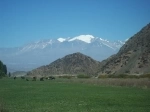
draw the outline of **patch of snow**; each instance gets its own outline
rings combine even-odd
[[[51,44],[52,44],[52,40],[50,40],[46,43]]]
[[[75,37],[67,41],[71,42],[69,41],[79,40],[83,41],[87,43],[91,43],[91,40],[95,38],[94,36],[90,35],[82,35]]]
[[[115,50],[114,48],[109,45],[105,43],[103,43],[103,44],[112,49]]]
[[[103,41],[102,37],[101,39],[100,37],[99,39]]]
[[[56,39],[60,42],[63,42],[67,39],[61,38]]]
[[[129,39],[128,37],[125,41],[125,42],[129,40]]]

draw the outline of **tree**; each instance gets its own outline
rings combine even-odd
[[[3,69],[3,64],[0,60],[0,71],[4,70]]]
[[[9,72],[8,76],[11,77],[11,73]]]
[[[6,64],[5,66],[1,60],[0,63],[0,77],[2,77],[6,76],[7,72],[7,69]]]
[[[7,73],[7,69],[6,65],[3,65],[3,70],[6,75]]]

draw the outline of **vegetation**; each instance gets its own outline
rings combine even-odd
[[[101,74],[103,75],[99,75],[98,78],[150,78],[150,74],[134,75],[132,75],[130,74],[131,75],[125,74],[116,74],[118,75],[113,74],[107,75],[109,74]]]
[[[68,75],[61,75],[63,76],[58,76],[59,78],[63,78],[70,79],[75,77],[76,76]]]
[[[149,74],[145,74],[138,76],[141,78],[150,78],[150,73]]]
[[[79,74],[78,76],[77,74],[77,78],[90,78],[91,76],[83,74]]]
[[[9,112],[8,109],[7,110],[4,104],[0,98],[1,103],[0,101],[0,112]]]
[[[150,111],[150,99],[149,95],[150,93],[150,89],[148,88],[140,88],[113,86],[105,86],[100,84],[98,85],[94,85],[90,82],[87,83],[86,81],[92,81],[96,83],[101,82],[102,82],[102,80],[100,79],[61,79],[59,78],[55,80],[35,81],[26,81],[19,78],[18,77],[15,81],[11,78],[4,78],[0,81],[0,85],[4,85],[0,87],[0,101],[2,98],[2,103],[6,105],[2,106],[4,112],[17,112],[107,112],[132,112],[146,112]],[[104,82],[104,80],[108,80],[110,83],[110,79],[103,79]],[[142,80],[140,79],[135,79],[138,80]],[[127,79],[122,79],[125,80]]]
[[[0,78],[1,78],[5,76],[6,76],[7,72],[7,69],[6,64],[5,66],[1,60],[0,62]]]

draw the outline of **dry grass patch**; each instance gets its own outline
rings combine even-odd
[[[148,88],[150,88],[150,79],[146,78],[135,79],[131,78],[133,79],[129,78],[124,79],[122,78],[106,78],[102,79],[94,78],[83,79],[85,78],[81,79],[77,78],[74,78],[70,79],[58,79],[59,82],[67,82],[80,83],[91,84],[105,86],[118,86],[133,87]]]

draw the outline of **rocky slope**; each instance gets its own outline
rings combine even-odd
[[[117,54],[112,56],[107,59],[103,61],[102,62],[103,66],[100,68],[99,73],[100,74],[132,74],[136,75],[141,74],[150,73],[150,24],[148,24],[148,25],[141,29],[138,33],[133,36],[122,46]]]
[[[80,74],[91,75],[96,75],[97,71],[100,66],[100,62],[96,61],[93,59],[85,55],[78,52],[79,53],[74,53],[66,56],[62,58],[55,61],[48,65],[40,67],[36,69],[35,69],[28,73],[28,76],[41,76],[56,75],[60,75],[69,74],[76,75]]]

